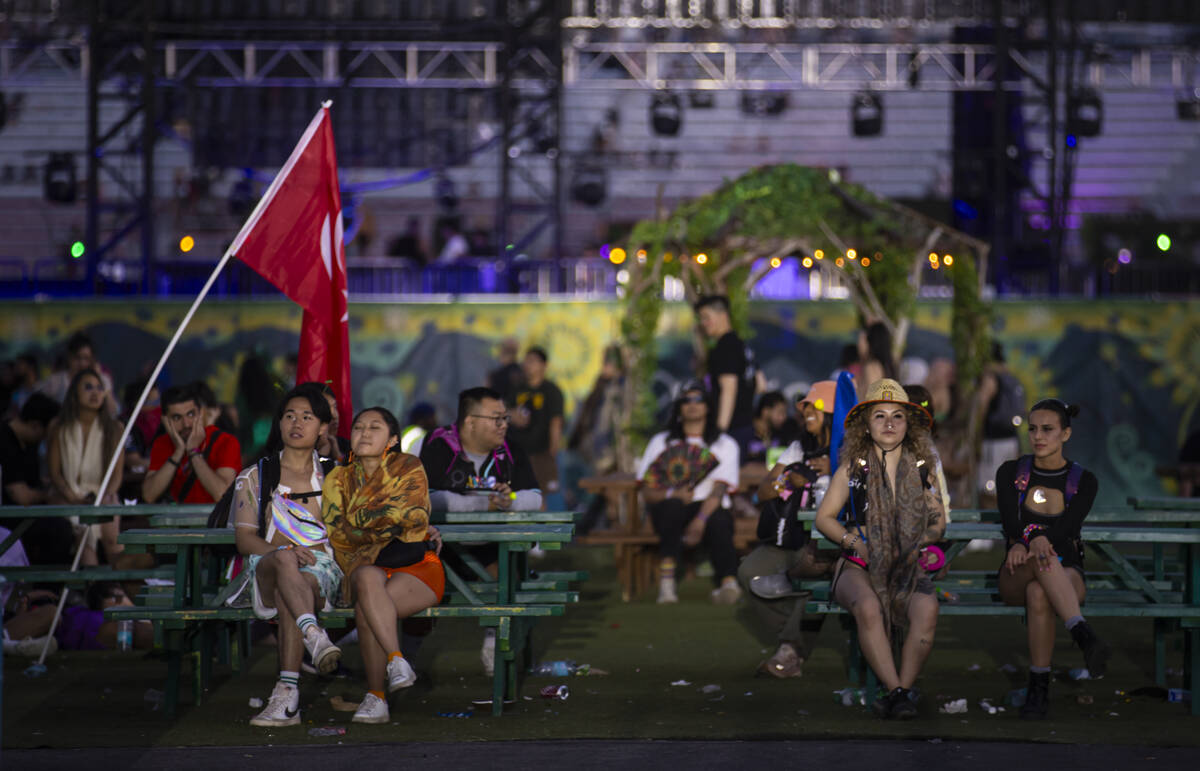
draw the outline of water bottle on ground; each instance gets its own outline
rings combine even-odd
[[[122,620],[118,622],[117,635],[117,648],[121,651],[128,651],[132,649],[133,645],[133,620]]]
[[[576,662],[567,660],[541,662],[531,670],[531,674],[543,676],[567,676],[573,674],[578,669]]]

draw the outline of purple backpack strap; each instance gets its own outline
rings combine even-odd
[[[1018,512],[1023,503],[1030,480],[1033,464],[1033,455],[1023,455],[1018,460],[1017,467],[1014,479],[1014,485],[1019,494],[1018,507]]]
[[[1064,494],[1065,503],[1069,504],[1070,500],[1078,491],[1083,471],[1083,467],[1078,463],[1072,462],[1067,477]]]

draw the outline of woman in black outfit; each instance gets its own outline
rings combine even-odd
[[[1071,437],[1070,418],[1078,413],[1078,408],[1056,399],[1044,399],[1035,404],[1029,415],[1029,430],[1034,454],[1002,464],[996,474],[997,499],[1009,551],[998,577],[999,592],[1005,604],[1026,607],[1031,666],[1027,698],[1020,715],[1027,719],[1042,719],[1047,715],[1051,659],[1056,633],[1056,616],[1063,620],[1076,644],[1082,649],[1091,677],[1104,675],[1111,650],[1097,635],[1081,614],[1080,605],[1085,596],[1081,527],[1098,493],[1096,476],[1064,458],[1063,445]]]

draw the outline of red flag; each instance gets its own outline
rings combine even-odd
[[[343,236],[343,226],[335,149],[327,103],[314,117],[288,159],[233,242],[230,250],[304,309],[297,372],[298,382],[315,381],[329,384],[337,395],[340,435],[348,437],[352,418],[347,301],[347,284]]]

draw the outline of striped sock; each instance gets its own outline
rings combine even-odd
[[[299,677],[299,672],[293,671],[280,671],[279,676],[279,682],[294,688],[298,687]]]
[[[673,579],[675,575],[675,568],[676,564],[674,559],[667,558],[669,559],[663,559],[660,563],[660,578],[665,579]]]
[[[306,613],[297,617],[296,622],[301,632],[304,633],[309,627],[317,625],[317,621],[316,616],[310,613]]]
[[[385,700],[385,695],[383,691],[373,690],[369,690],[368,693],[374,695],[381,700]]]
[[[388,654],[388,663],[396,659],[401,659],[404,657],[400,651],[395,651]]]

